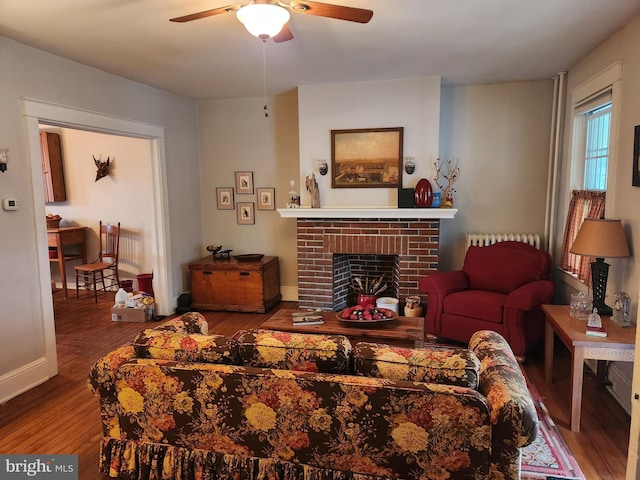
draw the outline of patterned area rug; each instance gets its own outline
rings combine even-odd
[[[524,448],[522,453],[521,480],[562,480],[566,479],[577,480],[585,480],[584,476],[561,434],[548,413],[534,385],[528,382],[528,386],[535,403],[540,425],[538,437],[532,444]]]

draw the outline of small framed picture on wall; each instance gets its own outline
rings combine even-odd
[[[217,208],[220,210],[233,210],[235,207],[234,200],[233,187],[216,187],[217,201]]]
[[[253,173],[248,171],[240,171],[235,173],[236,187],[236,192],[239,194],[254,194]]]
[[[254,206],[256,205],[252,202],[237,202],[237,223],[241,225],[248,225],[255,224],[255,211]]]
[[[257,188],[257,196],[258,200],[257,205],[258,210],[275,210],[275,188]]]

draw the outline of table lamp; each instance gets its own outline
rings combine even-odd
[[[628,246],[620,220],[587,218],[583,222],[570,250],[574,254],[584,256],[596,257],[595,261],[591,263],[592,286],[593,292],[593,305],[600,315],[612,315],[612,309],[605,304],[605,298],[609,264],[604,262],[604,257],[626,257],[630,255]]]

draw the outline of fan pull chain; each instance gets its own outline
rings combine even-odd
[[[267,98],[266,89],[266,39],[262,39],[263,41],[263,106],[265,118],[269,116],[267,103],[266,96]]]

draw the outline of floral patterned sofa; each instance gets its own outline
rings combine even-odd
[[[468,349],[436,346],[414,349],[367,343],[350,344],[346,336],[298,334],[261,330],[240,331],[233,337],[207,335],[206,320],[198,313],[188,313],[157,328],[143,331],[134,341],[106,355],[91,368],[88,386],[99,397],[103,428],[99,471],[112,477],[143,480],[205,480],[209,479],[288,480],[459,479],[519,479],[520,449],[534,440],[539,425],[534,406],[517,362],[505,340],[496,332],[482,331],[473,336]]]

